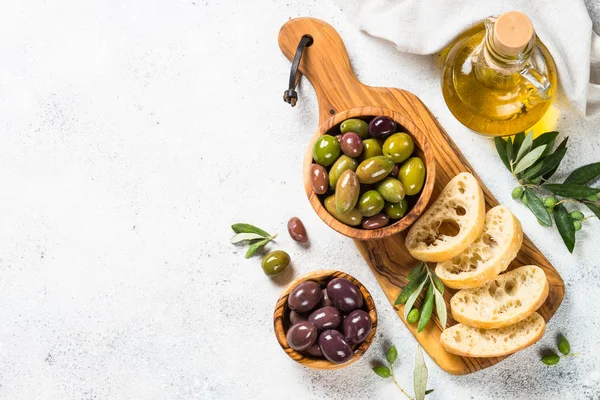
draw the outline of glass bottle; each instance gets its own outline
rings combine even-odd
[[[555,64],[549,52],[535,34],[532,23],[525,14],[515,11],[510,11],[498,17],[491,17],[460,35],[442,54],[444,58],[442,78],[442,89],[445,100],[450,110],[459,121],[469,128],[479,133],[494,136],[503,136],[512,135],[530,128],[542,118],[552,103],[557,91],[557,76]]]

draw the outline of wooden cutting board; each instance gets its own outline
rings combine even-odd
[[[370,87],[360,82],[353,73],[343,41],[335,29],[321,20],[309,18],[299,18],[288,21],[282,28],[279,35],[279,46],[286,57],[292,61],[301,37],[305,34],[311,35],[315,42],[305,50],[298,70],[311,81],[317,94],[319,106],[319,125],[325,124],[334,114],[356,107],[375,106],[393,110],[410,119],[427,137],[434,151],[436,160],[436,180],[430,202],[436,199],[441,190],[456,174],[467,171],[477,177],[485,195],[487,209],[499,205],[451,139],[424,104],[413,94],[404,90],[393,88]],[[418,262],[410,256],[404,245],[406,231],[383,239],[367,241],[354,240],[356,245],[372,270],[386,295],[392,305],[406,282],[406,276]],[[471,358],[458,356],[445,352],[440,343],[441,326],[436,315],[421,333],[416,333],[416,326],[406,324],[408,328],[432,359],[447,372],[458,375],[471,373],[500,362],[505,357],[493,358]],[[525,236],[521,250],[509,269],[528,264],[535,264],[544,269],[550,285],[548,299],[538,311],[547,321],[554,315],[564,296],[564,284],[559,274],[542,253]],[[448,288],[443,295],[450,311],[449,301],[455,291]],[[406,323],[403,317],[403,307],[395,307],[400,318]],[[456,324],[449,312],[448,327]]]

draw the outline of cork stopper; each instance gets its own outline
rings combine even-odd
[[[523,13],[516,11],[509,11],[499,16],[494,26],[494,46],[499,52],[508,56],[515,56],[521,53],[527,46],[534,34],[533,26],[531,20]]]

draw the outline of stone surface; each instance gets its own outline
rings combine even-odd
[[[314,214],[303,193],[301,163],[307,141],[317,124],[315,91],[304,78],[300,85],[298,106],[292,109],[280,99],[288,79],[290,63],[279,53],[276,34],[287,19],[300,16],[320,17],[335,26],[344,38],[357,76],[367,84],[402,87],[419,95],[445,127],[493,193],[521,219],[526,233],[557,267],[568,285],[565,300],[541,341],[496,366],[470,376],[456,377],[444,373],[429,359],[431,399],[600,399],[600,314],[596,309],[600,276],[597,257],[600,222],[590,219],[577,237],[579,244],[573,256],[566,251],[556,230],[539,227],[531,213],[509,197],[515,183],[496,157],[491,141],[470,133],[453,118],[441,98],[437,58],[402,54],[383,41],[369,37],[357,30],[358,3],[313,1],[285,2],[140,1],[42,2],[24,1],[3,3],[0,14],[0,295],[0,399],[335,399],[402,398],[392,382],[377,377],[369,368],[391,342],[399,349],[398,381],[412,394],[412,367],[416,343],[388,303],[352,242],[329,229]],[[352,274],[369,288],[377,303],[380,322],[375,343],[362,360],[340,371],[318,372],[299,367],[282,352],[273,335],[272,314],[278,294],[293,277],[320,268],[336,268]],[[244,259],[244,250],[229,244],[232,222],[252,222],[281,236],[268,249],[282,248],[292,256],[293,268],[272,281],[261,273],[260,258]],[[574,167],[600,159],[600,120],[580,120],[561,99],[560,132],[571,137],[568,156],[557,176],[562,177]],[[568,357],[552,368],[541,364],[539,353],[553,347],[558,333],[566,334],[577,357]],[[309,249],[296,244],[286,234],[286,222],[294,214],[304,220],[311,242]],[[598,2],[587,0],[598,27]]]

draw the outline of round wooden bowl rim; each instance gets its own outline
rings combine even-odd
[[[345,367],[357,361],[367,350],[373,341],[375,336],[377,325],[377,314],[374,301],[370,293],[362,283],[352,276],[346,273],[335,270],[320,270],[311,272],[299,277],[289,284],[278,299],[274,313],[274,328],[275,334],[280,345],[287,355],[295,361],[304,366],[315,369],[322,369],[333,370]],[[359,289],[364,299],[364,303],[368,313],[372,321],[372,328],[367,338],[355,350],[351,359],[345,363],[341,364],[336,364],[324,359],[312,358],[301,353],[293,349],[288,345],[283,323],[284,315],[286,311],[289,293],[299,284],[305,281],[312,280],[320,281],[333,279],[335,278],[344,278],[349,280],[355,284]]]
[[[344,235],[356,239],[365,240],[380,239],[401,232],[413,224],[425,210],[429,202],[434,187],[436,167],[433,151],[426,136],[412,121],[396,111],[381,107],[363,106],[337,113],[320,125],[317,131],[311,138],[304,161],[303,169],[305,190],[312,207],[320,218],[333,229]],[[337,220],[326,210],[319,197],[311,188],[310,167],[312,163],[312,148],[317,138],[325,134],[336,125],[349,118],[372,116],[388,116],[401,125],[415,140],[415,145],[423,152],[426,169],[426,179],[418,200],[405,216],[392,224],[379,229],[368,230],[347,225]]]

